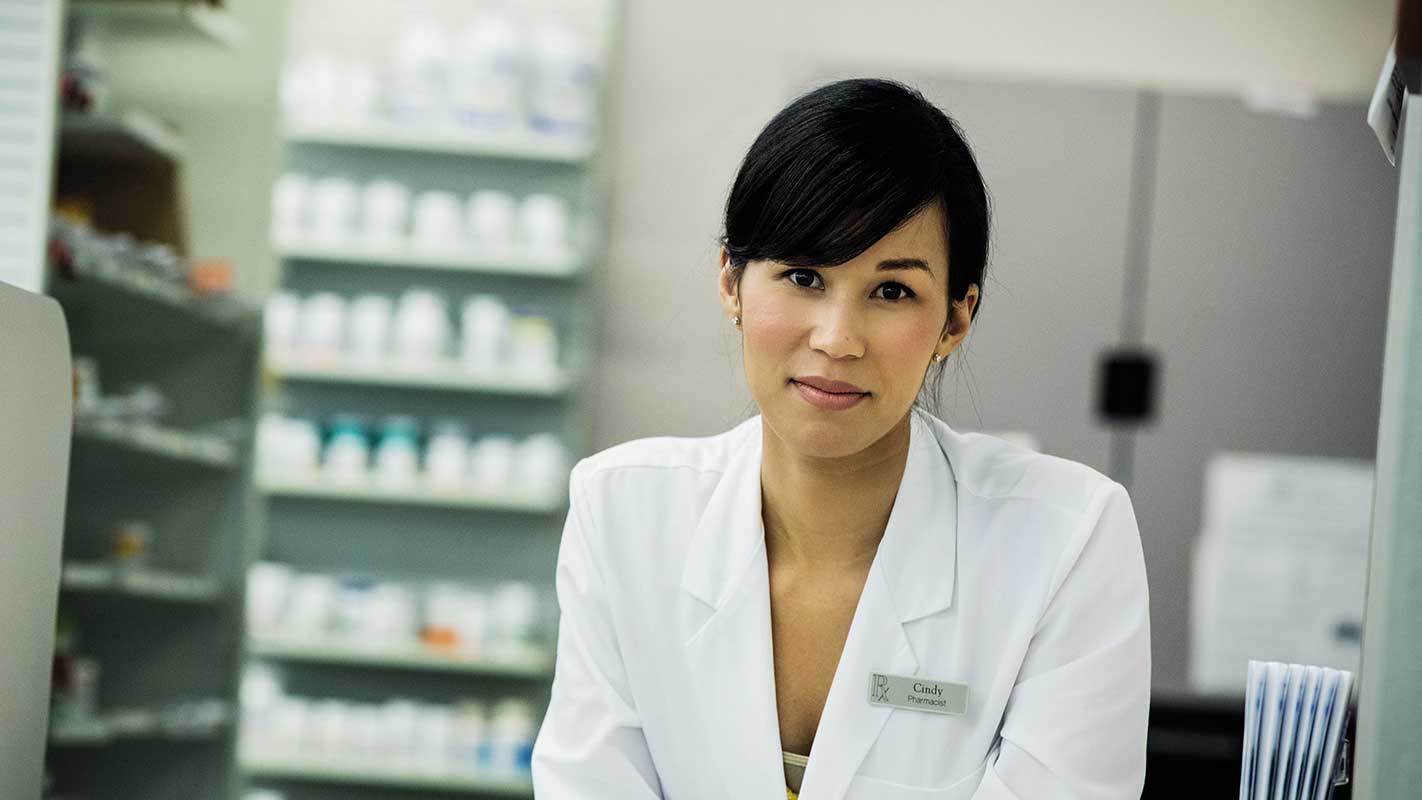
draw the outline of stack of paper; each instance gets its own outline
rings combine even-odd
[[[1343,744],[1353,673],[1328,668],[1271,662],[1249,661],[1246,692],[1246,714],[1239,800],[1326,800],[1332,791]]]
[[[1217,453],[1207,463],[1201,535],[1196,544],[1191,604],[1190,685],[1202,694],[1244,694],[1247,662],[1252,658],[1356,670],[1359,662],[1374,470],[1369,462],[1269,454]]]

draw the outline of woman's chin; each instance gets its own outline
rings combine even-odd
[[[789,449],[804,457],[830,459],[853,455],[865,449],[875,438],[861,419],[854,420],[847,417],[840,419],[811,408],[789,410],[770,419],[770,425]]]

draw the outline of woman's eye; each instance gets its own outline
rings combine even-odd
[[[800,269],[793,269],[780,274],[782,278],[787,278],[800,288],[816,288],[816,284],[820,279],[819,274],[812,270]],[[889,282],[878,287],[879,291],[887,292],[882,297],[887,300],[895,302],[908,299],[914,296],[913,291],[903,284],[895,282]]]
[[[808,270],[791,270],[784,274],[784,277],[788,277],[795,284],[803,288],[814,288],[814,283],[818,278],[817,274]],[[799,278],[805,278],[809,282],[802,282]]]
[[[907,287],[902,284],[890,282],[882,285],[880,288],[890,293],[885,299],[894,301],[907,299],[913,296],[913,292]]]

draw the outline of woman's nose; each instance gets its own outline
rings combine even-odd
[[[810,339],[810,346],[833,358],[855,358],[863,356],[865,348],[864,340],[861,331],[861,321],[857,310],[850,304],[841,304],[825,302],[815,311]]]

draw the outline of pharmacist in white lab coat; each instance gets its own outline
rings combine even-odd
[[[578,462],[556,571],[561,620],[551,702],[533,751],[533,781],[538,798],[750,800],[861,798],[904,799],[1135,798],[1143,786],[1150,667],[1147,586],[1136,520],[1124,487],[1089,467],[949,427],[914,400],[929,395],[979,310],[990,226],[986,192],[973,158],[952,120],[907,87],[881,80],[832,83],[798,98],[771,121],[745,157],[727,204],[719,282],[720,303],[741,337],[747,384],[761,413],[715,437],[641,439]],[[995,331],[1030,342],[1052,330]]]

